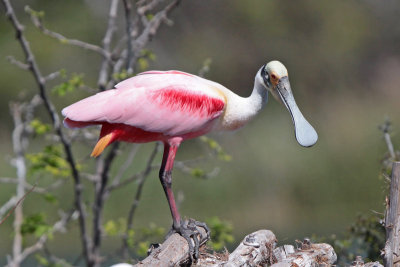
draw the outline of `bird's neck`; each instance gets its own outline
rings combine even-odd
[[[261,79],[262,79],[260,73],[256,73],[258,74],[255,77],[254,86],[253,90],[251,94],[247,99],[246,97],[246,104],[249,114],[249,116],[255,116],[264,106],[267,103],[268,99],[268,90],[264,87],[262,82]]]
[[[266,89],[262,84],[261,77],[260,75],[256,75],[254,86],[252,93],[249,97],[245,98],[239,96],[231,92],[228,94],[228,98],[227,105],[225,113],[222,117],[222,129],[227,130],[234,130],[239,128],[243,126],[254,117],[256,116],[266,103],[268,99],[268,93]]]

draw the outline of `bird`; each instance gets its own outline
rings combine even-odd
[[[122,141],[134,143],[144,143],[156,141],[161,141],[164,145],[162,161],[159,173],[159,178],[166,196],[172,217],[172,231],[179,233],[188,241],[190,255],[196,257],[198,253],[198,243],[209,237],[208,227],[203,223],[192,220],[182,220],[178,211],[172,189],[172,172],[176,153],[182,141],[198,137],[214,131],[235,131],[243,126],[258,114],[267,102],[269,93],[279,102],[287,108],[293,121],[296,139],[301,146],[310,147],[317,142],[318,136],[315,130],[302,114],[295,101],[291,88],[286,67],[279,61],[274,60],[264,65],[257,71],[252,92],[249,97],[241,97],[220,84],[195,75],[180,71],[173,70],[167,71],[146,71],[116,84],[114,89],[107,90],[85,98],[63,109],[64,125],[69,128],[81,128],[93,125],[101,125],[100,136],[91,154],[92,158],[99,156],[107,146],[116,141]],[[208,235],[201,240],[194,240],[194,247],[191,240],[199,235],[199,227],[203,227]]]

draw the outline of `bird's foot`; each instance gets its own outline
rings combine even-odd
[[[184,238],[185,238],[188,243],[189,249],[189,258],[191,262],[196,262],[199,257],[199,248],[204,244],[210,239],[210,231],[208,227],[205,223],[196,221],[192,219],[187,220],[182,220],[179,228],[177,229],[172,228],[168,234],[167,237],[174,233],[178,233]],[[200,228],[202,228],[206,231],[201,231]]]

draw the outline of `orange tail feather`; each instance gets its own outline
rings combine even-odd
[[[100,155],[107,146],[111,143],[112,143],[113,139],[113,134],[112,132],[106,135],[105,135],[99,139],[91,154],[91,157],[96,157]]]

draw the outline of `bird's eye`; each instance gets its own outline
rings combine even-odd
[[[271,78],[274,80],[278,79],[277,78],[275,74],[271,74]]]

